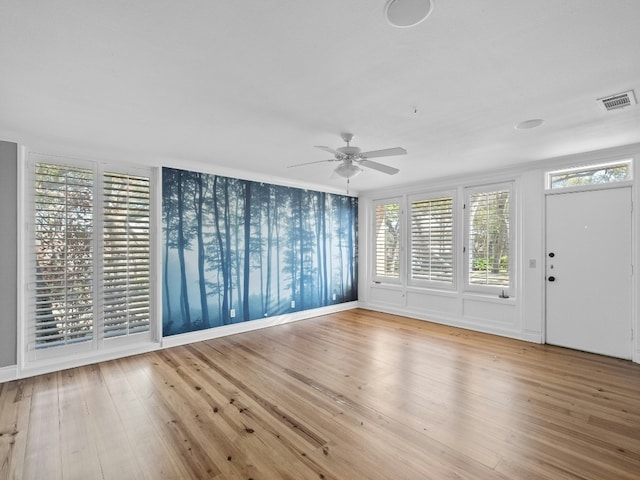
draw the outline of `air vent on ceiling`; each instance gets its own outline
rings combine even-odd
[[[609,111],[626,107],[637,103],[635,97],[633,89],[628,91],[620,93],[599,99],[597,100],[601,106],[604,110]]]

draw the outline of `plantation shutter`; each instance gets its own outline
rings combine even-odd
[[[93,339],[94,319],[94,224],[93,220],[94,200],[94,175],[92,170],[37,162],[35,166],[35,221],[34,225],[35,247],[35,348],[38,349],[90,341]]]
[[[109,338],[149,331],[150,323],[150,179],[144,177],[108,172],[103,175],[103,297],[102,305],[104,338]]]
[[[510,286],[510,272],[511,268],[510,247],[511,243],[510,234],[510,204],[511,190],[510,186],[500,186],[499,188],[470,191],[468,198],[468,249],[469,275],[468,280],[470,285],[477,285],[505,288]]]
[[[27,343],[28,361],[43,361],[53,357],[145,343],[153,340],[151,328],[151,196],[151,173],[149,169],[105,170],[103,165],[32,153],[29,165],[33,204],[30,219],[29,237],[33,246],[30,262],[28,301],[29,306]]]
[[[416,280],[421,280],[453,284],[453,263],[453,197],[443,197],[411,201],[411,279]]]
[[[400,204],[397,202],[381,203],[375,206],[375,277],[399,278],[400,272]]]

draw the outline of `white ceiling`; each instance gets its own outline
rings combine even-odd
[[[352,189],[361,191],[528,162],[557,156],[640,142],[640,106],[604,113],[595,99],[630,89],[640,94],[640,0],[539,0],[534,2],[507,0],[436,0],[432,16],[415,28],[399,29],[388,26],[382,12],[386,0],[259,1],[169,0],[1,0],[0,5],[0,138],[28,144],[48,145],[92,153],[93,157],[138,159],[148,163],[240,169],[250,176],[286,179],[294,184],[308,182],[329,189],[344,188],[344,179],[329,179],[333,163],[288,169],[287,165],[330,157],[312,145],[343,146],[339,132],[354,132],[354,144],[366,151],[403,145],[409,155],[379,160],[402,169],[395,177],[369,170],[352,180]],[[514,130],[515,123],[534,118],[545,118],[544,126],[531,130]]]

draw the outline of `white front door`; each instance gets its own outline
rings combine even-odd
[[[546,343],[627,359],[631,359],[632,353],[631,324],[632,286],[632,272],[631,187],[546,195]]]

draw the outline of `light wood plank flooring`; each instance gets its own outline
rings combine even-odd
[[[548,346],[537,345],[359,309],[285,325],[8,383],[0,385],[0,479],[337,479],[351,480],[406,479],[559,479],[636,480],[640,478],[640,366],[624,361]]]

